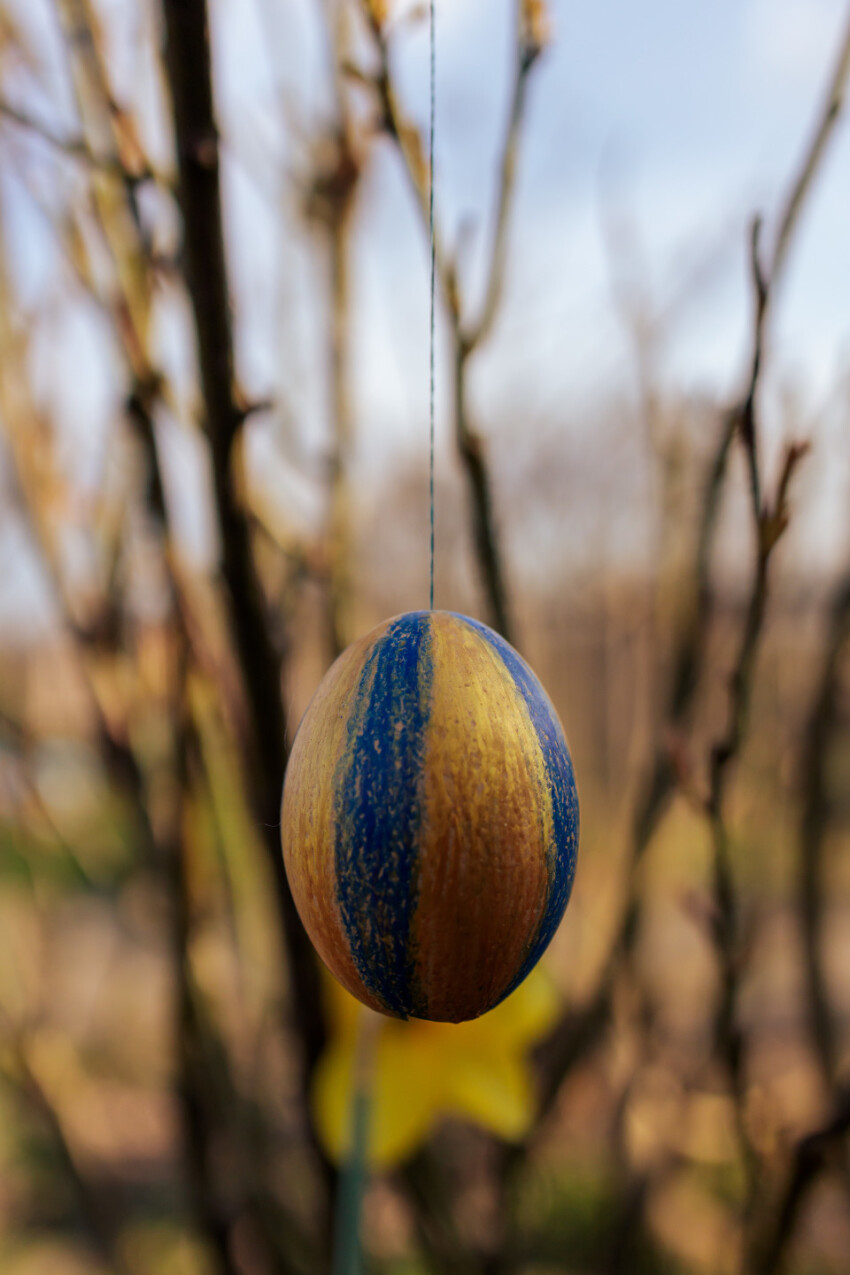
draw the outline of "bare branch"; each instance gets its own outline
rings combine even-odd
[[[51,126],[11,103],[5,100],[0,100],[0,117],[34,135],[51,147],[83,162],[95,165],[103,164],[109,168],[109,162],[99,160],[93,156],[83,135],[73,135],[57,131]]]
[[[850,15],[839,49],[834,70],[815,129],[802,161],[799,173],[791,188],[781,216],[774,246],[770,271],[771,289],[775,290],[776,283],[784,273],[786,261],[803,204],[812,186],[833,131],[844,107],[850,70]]]
[[[725,1063],[732,1085],[739,1138],[747,1169],[748,1211],[754,1200],[760,1164],[745,1119],[746,1083],[743,1034],[737,1019],[744,946],[730,854],[730,842],[725,805],[731,767],[740,756],[748,731],[757,656],[765,623],[771,556],[787,523],[786,501],[791,478],[808,447],[795,445],[788,447],[773,506],[763,511],[754,505],[754,518],[758,547],[741,644],[729,682],[729,700],[726,729],[711,750],[706,814],[711,828],[713,847],[713,891],[715,908],[712,932],[721,975],[721,988],[715,1023],[718,1050]],[[755,444],[755,419],[753,415],[752,465],[756,492],[759,486]]]
[[[517,14],[517,34],[513,83],[507,130],[503,144],[498,191],[498,200],[495,231],[488,270],[485,296],[480,315],[476,321],[462,323],[461,344],[470,352],[488,338],[499,309],[504,287],[509,224],[516,184],[515,180],[520,136],[525,110],[529,72],[542,51],[540,44],[533,42],[529,35],[523,10],[525,6],[520,4]]]
[[[713,932],[721,973],[721,993],[716,1016],[717,1041],[732,1082],[739,1136],[748,1170],[750,1207],[754,1204],[759,1164],[744,1119],[745,1084],[742,1034],[736,1016],[741,975],[742,939],[729,852],[729,837],[724,810],[729,765],[738,757],[746,735],[757,653],[766,614],[770,557],[787,524],[787,494],[791,478],[807,447],[794,445],[788,448],[772,508],[763,508],[758,452],[757,397],[763,360],[764,337],[770,302],[784,270],[804,199],[812,185],[844,101],[850,66],[850,27],[848,23],[818,123],[783,210],[769,269],[764,269],[759,249],[761,220],[754,221],[751,242],[751,265],[755,309],[753,347],[749,379],[743,398],[729,413],[729,425],[740,432],[747,459],[753,523],[757,540],[757,554],[741,645],[730,681],[730,700],[726,731],[712,749],[707,814],[711,825],[714,850],[714,897],[716,912]],[[824,1028],[824,1004],[820,1001],[819,1030]],[[810,979],[819,982],[815,966],[810,958]]]
[[[848,573],[836,589],[830,610],[830,621],[821,674],[805,729],[801,766],[803,807],[799,839],[799,897],[804,942],[807,999],[816,1054],[824,1081],[830,1089],[835,1083],[838,1052],[835,1023],[830,1009],[821,943],[823,926],[822,863],[824,843],[829,825],[830,803],[827,782],[828,751],[838,724],[838,697],[841,659],[850,639],[850,577]]]
[[[17,1095],[25,1101],[46,1127],[57,1153],[62,1169],[74,1192],[80,1217],[93,1249],[115,1275],[126,1275],[128,1269],[122,1257],[114,1218],[110,1217],[98,1192],[81,1162],[66,1129],[61,1114],[39,1080],[29,1061],[26,1040],[19,1035],[16,1039],[5,1041],[12,1054],[11,1062],[4,1064],[0,1074]]]
[[[467,389],[467,366],[469,358],[491,333],[503,294],[510,215],[513,203],[518,148],[524,114],[528,76],[542,50],[542,21],[534,4],[518,0],[515,67],[508,123],[502,151],[495,231],[481,312],[475,321],[464,320],[455,263],[448,258],[435,224],[435,268],[448,309],[454,346],[454,409],[456,445],[467,475],[471,499],[473,539],[489,605],[491,623],[509,640],[515,641],[493,508],[492,487],[483,442],[471,425]],[[367,3],[363,7],[379,53],[379,72],[372,81],[381,105],[384,127],[397,144],[419,203],[425,227],[429,225],[429,172],[423,142],[416,128],[404,118],[392,82],[386,31],[379,6]]]
[[[850,1129],[850,1091],[844,1090],[838,1096],[831,1118],[823,1127],[805,1136],[795,1147],[785,1186],[769,1224],[761,1235],[753,1253],[752,1275],[774,1275],[782,1269],[788,1245],[805,1201],[820,1174],[829,1167],[830,1161],[840,1149]]]

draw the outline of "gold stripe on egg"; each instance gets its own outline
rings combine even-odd
[[[543,916],[549,888],[547,852],[552,836],[551,800],[545,762],[528,709],[507,668],[492,647],[469,626],[447,612],[431,614],[433,671],[431,715],[424,758],[425,812],[420,839],[418,901],[412,931],[419,991],[426,1016],[458,1022],[495,1004],[515,976]]]
[[[284,850],[287,873],[298,912],[322,960],[351,993],[376,1010],[382,1007],[366,988],[355,966],[343,926],[336,890],[335,839],[335,774],[346,752],[357,745],[348,735],[351,710],[369,653],[391,621],[386,622],[348,647],[339,658],[337,674],[329,684],[322,683],[308,707],[292,747],[284,790],[282,823],[295,834]],[[309,739],[321,738],[325,746],[320,750],[300,746]]]

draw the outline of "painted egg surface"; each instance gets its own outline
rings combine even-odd
[[[346,649],[326,674],[304,716],[294,742],[285,779],[281,818],[284,859],[296,906],[319,955],[344,986],[369,1007],[394,1016],[463,1022],[493,1008],[525,978],[550,942],[567,905],[575,873],[580,813],[571,759],[558,717],[539,681],[515,650],[487,626],[455,613],[422,610],[388,620]]]

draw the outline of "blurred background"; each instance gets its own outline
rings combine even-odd
[[[850,1270],[850,695],[850,130],[842,113],[850,56],[846,0],[646,0],[437,0],[436,265],[436,604],[484,618],[522,650],[549,690],[570,740],[582,801],[582,841],[575,894],[537,982],[469,1029],[393,1024],[374,1099],[389,1123],[364,1205],[364,1269],[385,1273],[790,1272],[817,1275]],[[351,1068],[350,1010],[328,989],[293,910],[276,825],[288,744],[321,674],[344,645],[387,615],[428,604],[428,20],[423,4],[378,0],[3,0],[0,21],[0,1259],[3,1275],[304,1275],[327,1270],[339,1140]]]

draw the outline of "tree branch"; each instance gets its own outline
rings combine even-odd
[[[845,1090],[839,1094],[830,1120],[821,1128],[805,1136],[795,1147],[785,1186],[776,1209],[753,1254],[752,1275],[774,1275],[782,1269],[788,1245],[793,1235],[800,1212],[819,1175],[828,1167],[832,1156],[839,1150],[850,1129],[850,1091]]]
[[[802,161],[798,175],[791,188],[781,216],[774,246],[770,271],[771,291],[775,290],[776,281],[784,274],[786,258],[791,245],[802,207],[815,179],[833,131],[844,107],[850,73],[850,14],[841,42],[833,73],[828,85],[822,109]]]
[[[230,596],[230,619],[246,688],[253,731],[254,756],[251,771],[254,806],[273,874],[288,956],[295,1015],[303,1048],[303,1087],[324,1045],[324,1032],[316,957],[294,907],[284,869],[278,835],[280,793],[287,754],[280,686],[280,660],[270,637],[262,592],[252,555],[248,520],[236,496],[231,469],[232,455],[244,416],[234,395],[234,360],[220,187],[218,132],[214,115],[208,18],[205,0],[166,0],[164,7],[167,37],[166,64],[172,102],[179,174],[179,199],[183,217],[186,279],[195,321],[202,393],[213,462],[215,497],[221,531],[223,576]]]
[[[849,572],[836,589],[830,610],[830,621],[821,675],[805,729],[801,764],[802,786],[802,816],[799,834],[799,896],[805,955],[805,970],[811,1028],[817,1057],[824,1082],[830,1090],[835,1082],[838,1057],[836,1026],[830,1008],[822,953],[823,907],[822,859],[824,843],[829,825],[830,801],[827,780],[828,751],[838,725],[841,660],[850,640],[850,576]]]
[[[471,500],[473,540],[487,598],[490,622],[510,641],[515,641],[502,558],[495,523],[491,483],[483,441],[471,425],[467,389],[467,365],[472,354],[490,336],[503,294],[509,224],[514,198],[518,148],[526,101],[528,76],[543,49],[542,22],[529,20],[527,0],[517,0],[515,63],[508,122],[502,150],[495,230],[481,311],[475,320],[464,319],[455,263],[448,258],[435,226],[435,268],[449,312],[453,345],[455,443],[466,472]],[[373,83],[379,98],[385,129],[397,142],[427,228],[429,221],[429,170],[419,132],[403,116],[392,84],[387,37],[376,6],[366,4],[365,11],[379,54],[379,72]]]
[[[47,1129],[55,1148],[64,1173],[74,1192],[80,1219],[94,1251],[115,1275],[126,1275],[127,1267],[121,1255],[114,1218],[109,1217],[99,1194],[82,1165],[70,1140],[60,1113],[40,1082],[29,1062],[25,1040],[18,1038],[7,1042],[11,1047],[12,1061],[3,1065],[0,1075],[29,1106],[35,1112]]]

